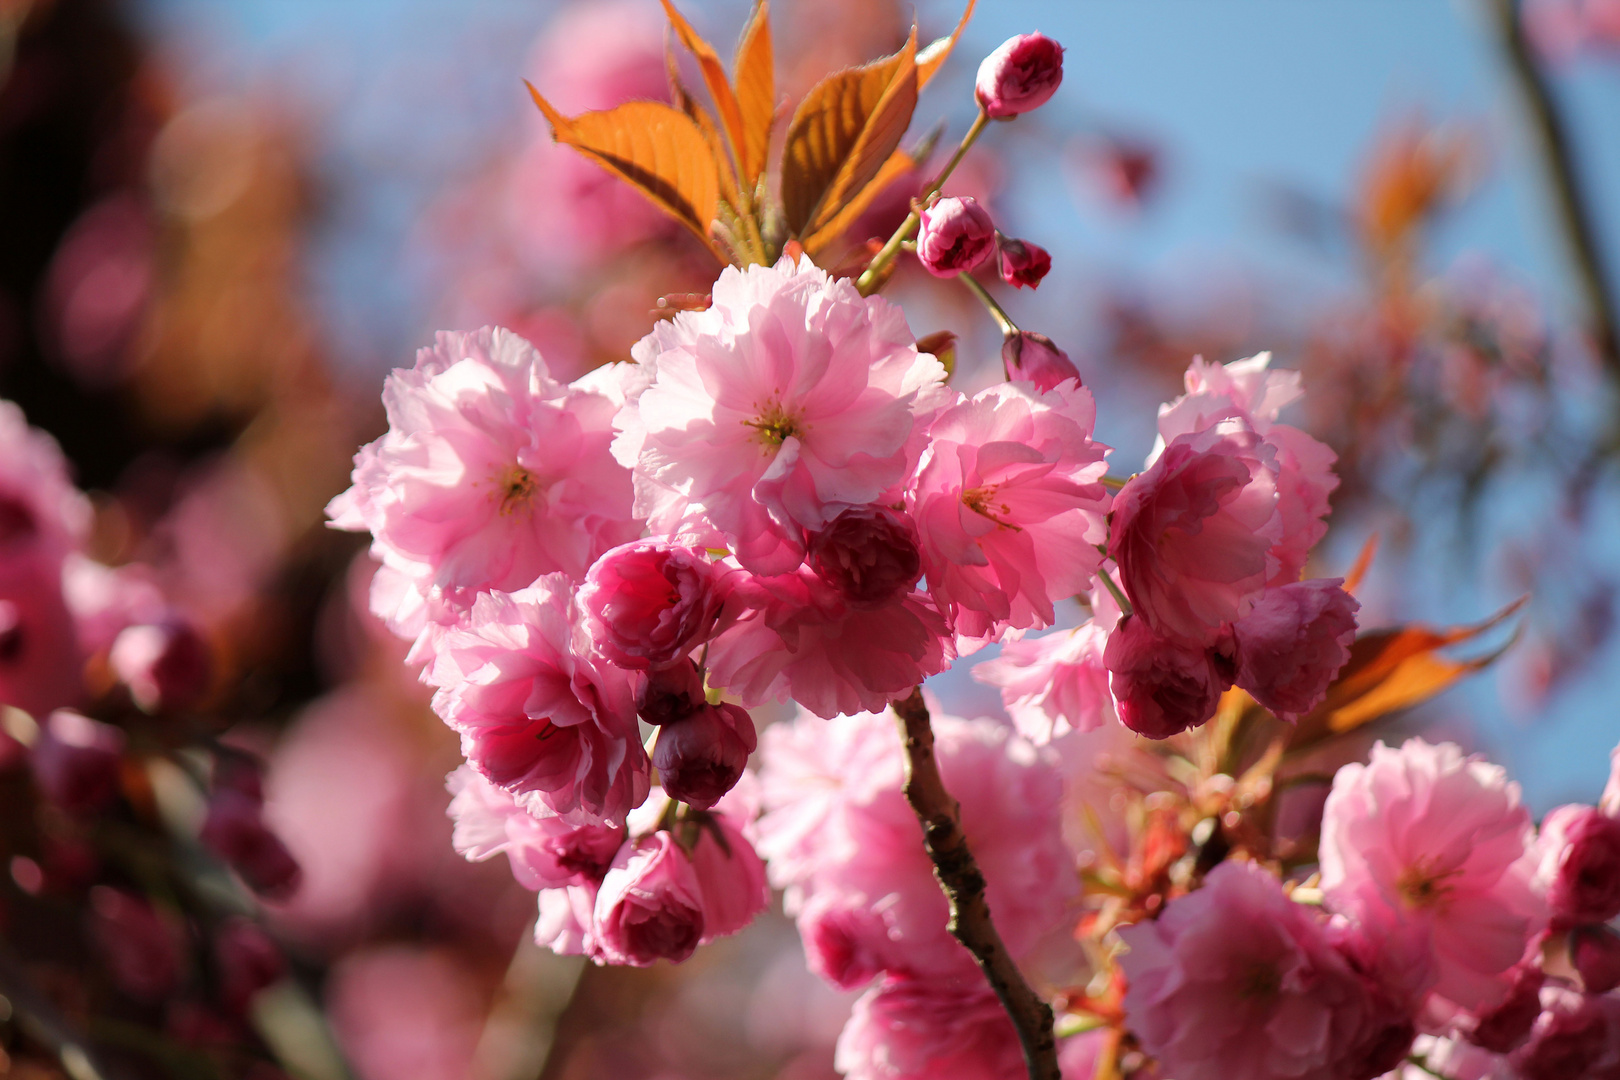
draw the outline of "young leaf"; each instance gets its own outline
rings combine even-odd
[[[697,58],[706,85],[714,102],[734,155],[740,163],[744,157],[745,133],[743,119],[738,100],[727,78],[722,62],[713,47],[698,35],[668,0],[662,0],[663,7],[681,42]]]
[[[776,105],[775,95],[773,45],[768,18],[768,0],[757,0],[754,12],[738,46],[734,67],[737,100],[742,123],[743,141],[738,150],[742,172],[741,180],[744,186],[752,188],[766,169],[770,133],[774,122]]]
[[[926,86],[947,59],[973,14],[977,0],[969,0],[967,6],[952,33],[947,37],[937,39],[917,54],[918,83],[919,89]]]
[[[1294,751],[1333,735],[1342,734],[1391,713],[1426,701],[1465,677],[1493,663],[1513,642],[1474,659],[1456,660],[1438,655],[1440,649],[1473,640],[1515,614],[1529,597],[1517,601],[1480,623],[1441,630],[1415,625],[1361,634],[1351,646],[1351,657],[1328,692],[1324,702],[1299,722],[1290,746]]]
[[[915,27],[901,52],[864,66],[837,72],[818,83],[800,104],[788,129],[783,152],[782,201],[790,233],[802,237],[814,235],[872,180],[894,152],[911,119],[917,101],[916,36]]]
[[[667,104],[636,100],[606,111],[589,112],[574,118],[564,117],[530,85],[531,96],[552,127],[554,140],[573,147],[640,190],[652,202],[686,226],[722,261],[727,261],[709,236],[719,202],[719,170],[703,133],[691,118]]]
[[[693,120],[709,145],[711,154],[717,165],[721,197],[734,207],[740,205],[736,179],[727,161],[726,150],[712,114],[699,103],[681,81],[676,57],[672,47],[666,48],[666,67],[671,99],[680,110]]]
[[[1343,586],[1346,592],[1355,594],[1369,569],[1379,546],[1379,534],[1375,532],[1366,541],[1350,571],[1346,575]]]
[[[904,150],[896,149],[871,180],[825,224],[803,240],[804,247],[813,257],[844,233],[883,191],[917,165],[915,159]]]

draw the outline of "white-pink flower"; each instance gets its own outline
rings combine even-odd
[[[1503,768],[1463,754],[1455,744],[1432,745],[1412,738],[1397,749],[1378,743],[1366,765],[1351,764],[1339,769],[1324,809],[1320,848],[1322,887],[1329,906],[1354,921],[1373,942],[1426,934],[1438,973],[1434,991],[1462,1007],[1480,1013],[1500,1003],[1512,989],[1512,970],[1547,920],[1544,898],[1532,885],[1536,861],[1530,817]]]
[[[1203,887],[1171,901],[1157,920],[1142,922],[1119,931],[1129,950],[1119,960],[1129,984],[1124,1001],[1127,1027],[1159,1062],[1162,1073],[1180,1080],[1371,1080],[1399,1064],[1415,1032],[1411,1018],[1392,1009],[1333,947],[1320,914],[1292,900],[1271,873],[1252,863],[1225,862],[1206,875]]]
[[[1090,440],[1096,411],[1089,391],[1068,383],[1041,394],[1025,383],[997,385],[936,415],[930,428],[930,441],[905,498],[921,534],[924,570],[931,594],[948,614],[960,638],[989,641],[1005,630],[1049,626],[1055,619],[1053,604],[1084,589],[1102,562],[1098,545],[1106,540],[1109,493],[1102,484],[1107,448]]]
[[[384,387],[390,431],[357,453],[352,486],[327,506],[334,527],[372,533],[374,556],[411,587],[401,592],[396,578],[372,593],[377,613],[408,634],[425,622],[450,622],[480,591],[522,589],[543,574],[561,572],[578,581],[601,552],[641,535],[641,522],[631,514],[631,479],[610,455],[611,420],[619,404],[606,379],[590,379],[568,388],[552,379],[541,356],[528,342],[508,330],[487,328],[467,334],[442,332],[433,347],[420,350],[414,368],[395,370]]]
[[[453,797],[447,812],[454,822],[453,847],[470,861],[481,861],[503,852],[508,856],[516,880],[529,890],[560,889],[572,885],[598,886],[626,837],[623,825],[569,825],[536,798],[519,799],[491,783],[470,764],[464,764],[447,777],[447,787]]]
[[[632,350],[642,369],[641,384],[615,422],[621,431],[613,453],[636,473],[636,512],[646,516],[653,531],[696,546],[726,545],[754,573],[781,574],[795,569],[805,557],[805,530],[821,529],[845,507],[875,502],[904,477],[919,395],[937,393],[945,372],[934,356],[918,353],[900,308],[879,297],[863,298],[848,281],[834,281],[807,259],[724,270],[712,289],[713,306],[661,323]]]
[[[1271,550],[1279,562],[1268,584],[1279,585],[1296,581],[1310,551],[1328,530],[1323,519],[1330,510],[1329,497],[1339,482],[1332,470],[1337,457],[1329,447],[1296,428],[1275,422],[1281,410],[1304,395],[1299,372],[1269,369],[1271,353],[1265,352],[1223,366],[1195,358],[1185,374],[1186,394],[1160,407],[1158,421],[1159,441],[1149,460],[1150,464],[1165,445],[1180,435],[1201,432],[1230,417],[1242,420],[1274,449],[1277,475],[1278,508],[1282,525],[1281,536]]]
[[[488,780],[517,794],[533,792],[555,812],[574,824],[621,822],[628,811],[641,803],[649,790],[649,761],[640,741],[630,674],[608,665],[597,663],[582,651],[583,639],[569,595],[574,586],[564,574],[551,574],[518,593],[481,593],[463,625],[447,632],[425,680],[437,688],[433,708],[461,736],[464,755]]]

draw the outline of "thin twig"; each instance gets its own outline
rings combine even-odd
[[[1017,336],[1020,332],[1018,327],[982,285],[968,272],[963,272],[956,276],[975,296],[990,314],[1005,338]]]
[[[951,934],[970,951],[1015,1025],[1030,1080],[1060,1080],[1051,1007],[1029,987],[994,926],[985,896],[985,880],[970,851],[959,821],[959,806],[944,787],[934,754],[929,713],[918,688],[894,706],[906,752],[904,795],[923,828],[924,845],[949,904]]]
[[[1537,138],[1552,189],[1560,226],[1564,233],[1596,350],[1611,378],[1620,379],[1620,320],[1616,317],[1614,296],[1596,237],[1595,227],[1575,164],[1571,139],[1546,77],[1525,34],[1517,0],[1490,0],[1489,4],[1498,33]]]

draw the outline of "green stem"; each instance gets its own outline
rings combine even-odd
[[[1124,615],[1133,615],[1133,606],[1118,585],[1114,582],[1110,573],[1105,570],[1097,575],[1115,599]]]
[[[871,295],[887,278],[887,271],[901,250],[901,245],[915,235],[920,223],[920,212],[914,208],[856,281],[857,288],[863,296]],[[981,109],[954,154],[942,170],[914,202],[914,206],[924,205],[938,192],[990,121],[988,115]]]
[[[1018,327],[982,285],[967,271],[957,275],[958,280],[973,293],[986,308],[996,322],[1004,337],[1013,337],[1021,332]]]

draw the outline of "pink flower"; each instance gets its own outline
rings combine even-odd
[[[755,850],[753,820],[758,811],[758,793],[752,774],[746,774],[712,809],[688,814],[682,826],[690,831],[690,856],[703,900],[705,929],[700,945],[740,931],[770,904],[766,866]],[[650,800],[644,817],[662,811],[657,800]]]
[[[951,277],[974,268],[985,261],[995,249],[995,226],[988,212],[971,197],[945,197],[921,212],[916,247],[918,258],[928,272],[937,277]]]
[[[1620,745],[1611,752],[1611,772],[1599,802],[1600,810],[1612,817],[1620,817]]]
[[[1612,1009],[1606,1009],[1602,1000],[1556,986],[1546,986],[1541,992],[1542,1011],[1532,1028],[1529,1040],[1509,1057],[1519,1080],[1567,1080],[1594,1075],[1592,1071],[1608,1054],[1611,1027],[1615,1022]]]
[[[1434,990],[1459,1006],[1477,1012],[1492,1009],[1509,995],[1513,969],[1546,921],[1544,902],[1531,885],[1536,859],[1528,813],[1520,803],[1518,785],[1508,782],[1500,767],[1466,756],[1453,744],[1432,745],[1413,738],[1397,750],[1378,743],[1366,765],[1349,764],[1339,770],[1324,809],[1320,849],[1322,887],[1330,907],[1355,920],[1374,940],[1402,933],[1426,933],[1439,975]]]
[[[160,621],[171,611],[151,567],[137,563],[109,567],[81,555],[70,554],[63,564],[61,586],[64,599],[77,627],[77,634],[84,652],[91,656],[109,648],[120,632],[130,625]]]
[[[1246,615],[1280,565],[1271,550],[1281,534],[1274,451],[1240,420],[1227,420],[1209,429],[1176,437],[1147,471],[1134,477],[1115,495],[1108,551],[1119,565],[1123,586],[1137,613],[1154,631],[1205,645],[1217,643],[1232,622]]]
[[[1249,612],[1234,624],[1237,670],[1234,682],[1280,718],[1292,723],[1321,703],[1335,677],[1348,661],[1357,626],[1355,615],[1361,605],[1341,588],[1342,579],[1315,579],[1267,589]]]
[[[974,680],[1001,688],[1003,704],[1021,734],[1040,746],[1073,731],[1093,731],[1115,715],[1104,654],[1108,637],[1120,617],[1118,609],[1106,588],[1099,584],[1091,592],[1093,617],[1076,629],[1004,643],[999,658],[974,666],[972,673]]]
[[[1110,674],[1110,688],[1121,723],[1147,738],[1162,739],[1203,723],[1215,714],[1221,695],[1230,685],[1230,679],[1219,669],[1214,652],[1197,644],[1156,634],[1144,619],[1134,614],[1123,619],[1108,637],[1102,658]]]
[[[943,670],[955,655],[954,643],[942,616],[926,594],[912,592],[874,609],[851,604],[806,566],[794,573],[768,577],[743,575],[733,588],[725,617],[731,625],[710,643],[708,666],[711,685],[725,687],[750,708],[770,698],[791,698],[822,717],[883,708],[929,676]]]
[[[1620,986],[1620,935],[1607,926],[1585,926],[1572,931],[1569,941],[1569,956],[1571,965],[1579,975],[1582,989],[1588,994],[1606,994]]]
[[[64,599],[62,563],[37,552],[23,554],[13,562],[0,552],[0,703],[17,707],[39,718],[57,708],[78,704],[83,694],[83,655],[73,619]]]
[[[1085,588],[1101,563],[1098,547],[1107,537],[1108,491],[1102,486],[1107,448],[1090,440],[1095,411],[1090,392],[1073,385],[1040,394],[1021,384],[1001,384],[941,412],[930,429],[932,441],[905,496],[922,538],[923,564],[931,594],[951,619],[959,638],[990,640],[1007,628],[1048,627],[1055,619],[1053,603]]]
[[[357,453],[353,486],[327,506],[334,527],[373,533],[373,554],[425,598],[441,598],[462,611],[479,591],[522,589],[544,573],[561,572],[578,581],[601,552],[639,536],[642,524],[632,515],[630,478],[609,453],[616,399],[596,388],[568,388],[554,382],[535,348],[508,330],[486,328],[470,334],[441,333],[435,346],[419,351],[414,369],[394,371],[384,388],[390,431]],[[409,607],[401,597],[397,607],[377,611],[397,627],[406,626]]]
[[[116,797],[119,789],[120,762],[127,740],[120,729],[90,719],[74,711],[62,709],[51,713],[41,726],[39,737],[32,750],[31,761],[36,782],[46,799],[72,813],[92,812],[105,806]]]
[[[824,528],[844,507],[875,502],[902,479],[913,459],[908,452],[920,393],[935,393],[945,372],[935,357],[918,352],[900,309],[879,296],[863,299],[849,282],[833,280],[806,260],[723,271],[714,286],[712,307],[661,323],[632,350],[640,366],[631,371],[630,403],[618,414],[614,455],[636,472],[636,510],[648,517],[652,531],[695,546],[729,545],[741,563],[755,574],[792,572],[805,555],[804,531]]]
[[[21,409],[12,402],[0,400],[0,561],[11,563],[26,556],[38,556],[56,567],[66,555],[81,548],[91,524],[91,509],[88,499],[71,484],[68,464],[56,442],[49,434],[29,426]]]
[[[1555,808],[1543,820],[1537,846],[1541,853],[1537,882],[1546,890],[1548,909],[1555,926],[1606,922],[1620,914],[1620,820],[1608,816],[1596,807],[1568,805]]]
[[[1297,581],[1309,552],[1328,530],[1323,519],[1330,510],[1329,497],[1339,482],[1332,470],[1337,456],[1325,445],[1296,428],[1275,422],[1282,408],[1304,396],[1299,373],[1269,369],[1270,353],[1261,354],[1222,366],[1195,358],[1185,375],[1186,394],[1160,408],[1158,424],[1160,437],[1150,463],[1164,445],[1182,435],[1206,431],[1225,420],[1240,420],[1260,436],[1274,454],[1281,532],[1271,551],[1278,565],[1267,583],[1275,586]]]
[[[1039,107],[1051,98],[1061,83],[1063,47],[1039,32],[1011,37],[984,59],[978,70],[975,86],[975,98],[986,114],[995,119],[1010,118]]]
[[[837,1044],[833,1066],[849,1080],[1013,1080],[1026,1075],[1020,1044],[1010,1018],[982,977],[946,981],[894,977],[871,989],[858,1000]]]
[[[534,937],[537,944],[559,955],[599,956],[594,927],[594,915],[598,886],[593,885],[572,885],[559,889],[544,889],[539,892],[537,918]]]
[[[161,622],[130,626],[121,631],[112,646],[108,659],[113,670],[129,689],[135,704],[146,712],[166,712],[186,709],[196,704],[207,692],[213,675],[213,659],[209,644],[187,620],[172,616]]]
[[[809,563],[818,576],[854,606],[877,607],[911,591],[922,574],[917,528],[908,516],[877,504],[844,510],[823,529],[810,536],[808,548]]]
[[[198,836],[201,843],[229,865],[255,893],[273,900],[285,900],[297,891],[302,876],[300,866],[277,835],[266,826],[262,818],[262,800],[237,788],[217,788],[210,798],[207,817]]]
[[[921,844],[921,829],[899,789],[903,753],[892,716],[862,713],[822,722],[806,717],[766,729],[760,785],[767,812],[760,822],[760,844],[775,883],[788,888],[788,912],[798,917],[812,968],[851,989],[879,972],[943,979],[979,977],[970,955],[947,932],[948,909]],[[986,719],[967,721],[935,713],[936,756],[947,788],[960,803],[963,824],[988,887],[987,898],[1009,950],[1016,957],[1028,954],[1046,935],[1062,925],[1079,887],[1061,829],[1062,783],[1054,755],[1037,750],[1000,723]]]
[[[689,957],[705,933],[702,893],[690,859],[670,832],[657,832],[626,843],[614,861],[597,895],[593,928],[600,957],[608,963],[648,966],[660,958],[679,963]]]
[[[652,756],[653,767],[658,771],[661,785],[670,796],[701,810],[710,808],[737,783],[757,742],[754,724],[746,710],[733,703],[715,706],[705,706],[661,727]]]
[[[465,627],[449,631],[425,680],[439,688],[433,699],[434,710],[461,735],[464,755],[488,780],[517,794],[537,792],[541,801],[573,824],[622,822],[626,813],[646,798],[650,763],[641,747],[630,675],[580,654],[575,647],[583,642],[568,597],[572,586],[565,576],[555,573],[516,593],[482,593],[474,604]]]
[[[504,851],[516,879],[525,888],[536,891],[584,885],[599,885],[627,836],[623,825],[569,825],[537,799],[527,798],[521,802],[506,791],[490,783],[470,765],[464,764],[447,777],[447,786],[453,797],[447,812],[455,824],[453,839],[455,850],[471,861],[482,861]]]
[[[1528,1040],[1533,1025],[1541,1012],[1540,995],[1547,978],[1538,963],[1525,961],[1513,968],[1508,997],[1498,1005],[1464,1023],[1463,1028],[1468,1040],[1475,1045],[1498,1054],[1507,1054]]]
[[[1124,1001],[1127,1026],[1168,1075],[1180,1080],[1205,1080],[1340,1077],[1350,1080],[1370,1080],[1400,1063],[1413,1032],[1410,1018],[1394,1014],[1332,946],[1318,914],[1292,900],[1271,874],[1253,863],[1224,862],[1208,874],[1202,888],[1171,901],[1158,919],[1123,928],[1119,934],[1130,950],[1119,960],[1129,982]]]
[[[1003,281],[1018,288],[1028,287],[1035,289],[1051,269],[1051,256],[1046,250],[1033,243],[998,235],[997,246],[999,261],[999,270]]]
[[[724,598],[723,572],[702,551],[672,546],[655,538],[622,545],[603,554],[591,567],[578,594],[595,653],[619,667],[637,669],[668,666],[679,661],[704,640],[713,627]]]
[[[635,680],[635,698],[637,711],[641,719],[654,726],[662,726],[679,720],[706,706],[707,701],[703,678],[695,664],[689,660],[669,667],[652,669]]]
[[[1080,382],[1079,372],[1066,353],[1044,335],[1025,331],[1005,337],[1002,348],[1002,357],[1006,376],[1009,381],[1026,381],[1032,383],[1037,391],[1044,393],[1069,380]]]

